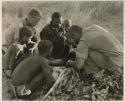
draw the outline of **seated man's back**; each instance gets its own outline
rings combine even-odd
[[[18,65],[17,66],[12,75],[12,80],[14,85],[15,84],[16,86],[17,82],[19,84],[23,84],[28,82],[31,81],[34,76],[40,72],[44,72],[42,73],[49,76],[48,77],[52,74],[49,75],[50,72],[51,74],[50,67],[48,64],[47,59],[45,59],[45,58],[38,55],[39,54],[34,54],[28,57],[28,58],[24,60]]]

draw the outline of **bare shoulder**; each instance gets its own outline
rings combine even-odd
[[[39,56],[39,60],[42,66],[48,66],[49,64],[48,63],[48,59],[47,59],[44,57]]]
[[[30,59],[34,59],[36,61],[43,63],[48,63],[48,60],[44,57],[43,57],[38,54],[32,54],[30,57]]]

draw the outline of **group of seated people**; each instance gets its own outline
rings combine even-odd
[[[20,90],[19,96],[28,96],[32,94],[39,86],[46,85],[48,86],[48,90],[52,86],[56,79],[52,76],[53,70],[53,66],[59,65],[60,66],[72,66],[75,70],[79,72],[83,67],[85,71],[89,73],[94,73],[104,68],[108,68],[116,72],[121,73],[123,73],[121,69],[123,65],[123,59],[122,50],[123,52],[122,46],[116,37],[115,37],[109,32],[105,29],[97,25],[93,25],[85,29],[77,25],[72,25],[71,27],[70,20],[64,20],[63,24],[61,21],[61,16],[59,12],[55,12],[53,13],[51,18],[52,18],[51,22],[43,28],[40,34],[41,41],[38,42],[36,36],[34,32],[34,27],[39,21],[41,17],[38,11],[34,9],[32,9],[28,16],[25,20],[22,27],[19,30],[18,36],[18,40],[12,43],[11,44],[8,48],[8,49],[3,56],[3,70],[7,76],[11,78],[13,85],[17,87],[22,87],[21,92]],[[115,67],[113,66],[117,66],[117,68]],[[34,18],[35,20],[32,19]]]
[[[12,82],[13,85],[20,89],[20,87],[22,87],[18,95],[18,97],[28,96],[34,92],[38,87],[43,85],[47,85],[48,89],[51,87],[56,79],[55,80],[53,75],[52,77],[53,70],[52,66],[66,65],[66,62],[71,55],[70,53],[70,49],[71,43],[69,46],[68,44],[66,36],[67,31],[68,32],[70,26],[70,22],[69,20],[65,20],[62,25],[60,19],[61,16],[58,12],[54,12],[52,16],[52,20],[50,24],[46,26],[45,27],[40,33],[41,41],[39,41],[38,43],[37,38],[34,34],[33,30],[29,27],[28,26],[24,26],[19,29],[18,39],[11,44],[3,56],[3,71],[7,78],[11,78]],[[75,58],[75,54],[74,52],[74,56]],[[54,28],[55,26],[55,30]]]

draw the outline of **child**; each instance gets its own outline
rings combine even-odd
[[[14,66],[16,65],[14,65],[18,59],[22,56],[24,52],[24,48],[26,48],[27,43],[28,45],[29,40],[32,36],[32,30],[28,27],[22,27],[21,29],[20,27],[19,33],[19,37],[18,42],[14,43],[10,46],[5,54],[4,53],[2,64],[3,62],[3,69],[7,77],[10,77],[11,76],[11,72],[14,70]]]
[[[72,24],[71,20],[69,19],[65,19],[62,24],[62,26],[64,29],[66,36],[67,34],[68,32],[69,34],[69,30]]]
[[[12,74],[12,82],[14,86],[22,87],[23,89],[19,92],[19,96],[29,96],[40,86],[44,86],[42,85],[46,83],[49,89],[53,84],[54,80],[52,76],[52,70],[50,66],[48,65],[48,61],[47,59],[51,54],[53,46],[51,42],[47,40],[43,40],[41,41],[40,41],[38,45],[38,49],[39,53],[30,55],[30,56],[17,65],[13,73]]]

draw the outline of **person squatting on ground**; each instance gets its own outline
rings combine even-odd
[[[19,93],[18,91],[19,97],[20,95],[23,96],[27,95],[30,96],[37,88],[41,87],[46,84],[48,87],[48,89],[53,85],[54,81],[53,77],[52,76],[52,72],[53,72],[51,67],[49,66],[47,58],[48,58],[49,55],[50,57],[53,47],[53,46],[51,42],[47,40],[43,40],[39,42],[38,46],[38,50],[39,52],[35,54],[30,55],[30,56],[17,65],[15,69],[12,74],[12,81],[13,85],[18,87],[22,87],[22,89]]]
[[[59,12],[54,12],[52,15],[51,19],[52,19],[50,23],[51,24],[49,24],[44,27],[40,33],[40,36],[41,40],[46,39],[46,40],[50,40],[53,44],[54,47],[52,53],[52,57],[54,58],[58,58],[56,59],[60,58],[63,58],[67,56],[69,52],[69,48],[64,46],[68,46],[66,44],[66,38],[64,33],[64,29],[62,27],[61,20],[61,16]]]
[[[31,28],[25,26],[25,27],[20,28],[19,32],[19,36],[18,41],[12,44],[8,49],[5,54],[4,56],[3,54],[2,64],[3,62],[3,69],[5,73],[8,77],[10,77],[12,72],[17,64],[22,60],[20,60],[24,55],[28,55],[27,56],[31,54],[30,52],[30,48],[31,50],[33,46],[34,48],[34,42],[33,42],[31,47],[26,47],[28,46],[26,45],[30,46],[28,45],[31,44],[30,38],[31,40],[32,36],[32,32],[33,33],[31,29]],[[30,43],[29,42],[30,40]]]
[[[39,10],[35,9],[37,8],[32,8],[25,19],[24,19],[20,22],[19,22],[13,26],[11,25],[6,31],[6,33],[5,31],[2,37],[3,39],[2,45],[2,49],[3,55],[6,51],[6,50],[12,43],[17,42],[17,41],[19,37],[19,31],[21,27],[23,27],[27,26],[31,28],[33,33],[31,41],[36,42],[37,42],[36,32],[37,33],[35,26],[37,25],[41,18],[41,14],[40,14]]]
[[[78,71],[79,71],[84,68],[84,70],[88,73],[95,73],[99,72],[99,70],[103,69],[107,69],[111,71],[115,72],[116,75],[118,75],[122,74],[123,70],[123,48],[121,44],[117,38],[115,36],[105,29],[97,25],[92,25],[86,29],[84,29],[76,25],[73,25],[70,30],[70,33],[68,39],[73,43],[79,44],[78,45],[76,51],[76,57],[75,61],[73,61],[69,60],[67,64],[72,66]]]

